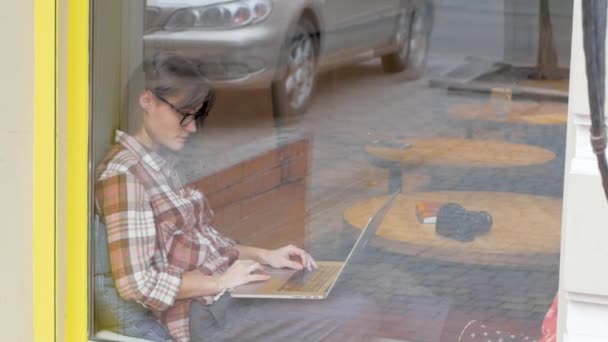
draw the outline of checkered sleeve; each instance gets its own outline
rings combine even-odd
[[[131,173],[127,172],[109,176],[98,181],[96,195],[107,228],[108,238],[108,248],[112,272],[118,292],[124,299],[137,301],[145,307],[157,311],[163,311],[174,304],[181,281],[181,270],[173,266],[162,267],[153,262],[157,250],[155,222],[149,199],[144,186]]]

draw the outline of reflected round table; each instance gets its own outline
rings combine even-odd
[[[543,126],[557,126],[566,124],[568,111],[567,104],[555,102],[515,101],[509,101],[502,104],[493,102],[473,104],[462,104],[453,106],[449,110],[450,115],[458,119],[465,120],[468,122],[467,131],[467,138],[472,138],[474,129],[473,125],[477,122],[488,122],[518,124],[531,124]]]
[[[555,159],[555,153],[546,149],[536,146],[493,140],[482,140],[455,138],[415,138],[417,139],[395,140],[391,145],[373,144],[365,147],[367,153],[372,156],[376,164],[389,169],[389,192],[400,191],[402,186],[403,169],[409,166],[437,166],[467,168],[504,168],[542,164]],[[410,144],[408,148],[404,143]],[[399,147],[400,142],[403,147]]]
[[[559,259],[562,200],[557,198],[517,193],[446,191],[444,192],[423,192],[398,195],[376,234],[374,243],[389,251],[459,263],[511,266],[527,266],[536,267],[557,264]],[[473,242],[460,242],[435,234],[435,224],[422,224],[418,222],[415,212],[415,204],[420,201],[429,201],[442,203],[457,202],[467,210],[486,211],[494,218],[492,227],[488,235],[476,237]],[[366,225],[368,218],[379,209],[389,196],[381,196],[357,202],[344,212],[344,221],[354,227],[360,229]]]
[[[562,125],[567,123],[567,103],[544,102],[524,101],[522,102],[512,102],[504,106],[498,106],[492,103],[456,105],[449,110],[450,114],[460,119],[469,120],[481,120],[499,122],[522,123],[528,123],[542,125]]]

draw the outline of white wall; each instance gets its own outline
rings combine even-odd
[[[608,341],[608,274],[605,270],[605,265],[608,258],[608,203],[603,193],[596,160],[589,141],[590,121],[582,37],[581,0],[576,0],[574,6],[570,85],[570,95],[563,218],[560,287],[559,327],[561,332],[562,341],[573,342]]]
[[[431,53],[438,55],[458,55],[484,57],[493,60],[502,60],[504,53],[504,41],[505,37],[504,22],[504,5],[503,0],[435,0],[435,16],[433,32],[431,38]]]
[[[539,0],[504,0],[505,9],[504,16],[505,20],[504,27],[504,60],[510,63],[528,65],[535,65],[537,60],[539,32]],[[567,68],[570,63],[570,57],[572,18],[573,0],[550,0],[549,4],[550,16],[552,24],[552,31],[554,44],[558,58],[558,66]]]
[[[431,52],[435,54],[451,54],[482,57],[492,60],[507,62],[520,65],[536,65],[538,42],[538,16],[539,4],[538,0],[433,0],[436,6],[435,13],[435,25],[432,36]],[[549,0],[553,31],[553,36],[560,67],[568,67],[570,60],[570,43],[572,20],[572,0]]]
[[[2,123],[0,127],[0,215],[2,222],[0,229],[0,269],[2,273],[0,284],[0,336],[3,341],[33,341],[32,288],[32,217],[33,141],[34,37],[33,0],[20,0],[18,1],[3,1],[0,13],[0,41],[3,47],[0,56],[0,74],[3,81],[0,84],[0,98]]]

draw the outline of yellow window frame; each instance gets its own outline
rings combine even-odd
[[[33,321],[35,341],[55,341],[59,339],[77,342],[88,341],[88,299],[87,295],[88,273],[88,214],[89,66],[89,45],[90,25],[88,0],[34,0],[35,34],[34,144],[33,203]],[[58,265],[57,230],[65,228],[65,265]],[[59,88],[65,86],[64,92],[66,99],[65,126],[58,125],[59,109]],[[67,142],[65,159],[57,154],[59,138]],[[65,169],[65,182],[59,181],[58,162],[67,162]],[[65,298],[57,297],[57,284],[66,284]],[[59,194],[65,192],[65,206],[59,211]],[[63,36],[59,32],[60,20],[67,24]],[[62,72],[58,66],[61,58],[67,67]],[[59,307],[63,308],[65,315],[57,315]],[[65,222],[65,227],[58,227],[58,221]],[[66,80],[66,84],[60,84],[59,79]],[[60,275],[65,275],[65,279],[58,280]],[[58,336],[59,331],[64,332],[63,336]]]
[[[56,0],[35,0],[34,5],[34,58],[35,62],[34,71],[35,78],[34,93],[34,159],[33,182],[33,247],[33,317],[34,337],[35,341],[46,341],[55,340],[56,308],[56,198],[56,105],[57,101],[56,62],[57,58],[56,47]]]
[[[89,80],[90,60],[89,56],[90,18],[89,9],[90,5],[88,0],[67,0],[67,136],[67,164],[66,219],[66,278],[66,313],[65,324],[66,342],[86,341],[88,332],[88,298],[87,293],[88,285],[88,242],[89,188],[88,184],[89,162]]]

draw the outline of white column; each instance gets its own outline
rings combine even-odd
[[[563,211],[559,311],[558,332],[562,342],[591,342],[608,341],[608,273],[606,266],[608,259],[608,203],[604,195],[596,160],[592,150],[589,138],[590,120],[582,36],[581,0],[574,0],[574,6],[570,79],[570,95]]]

